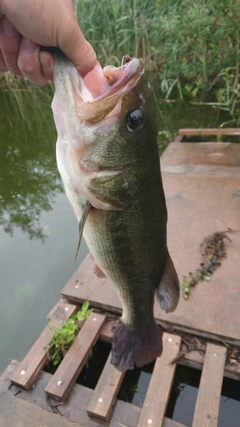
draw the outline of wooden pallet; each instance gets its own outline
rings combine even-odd
[[[181,423],[168,419],[165,415],[173,382],[176,364],[172,362],[182,350],[180,335],[164,332],[163,337],[163,354],[156,361],[147,392],[143,407],[139,408],[126,402],[116,401],[116,397],[126,372],[119,372],[110,362],[110,356],[107,360],[96,387],[94,391],[75,383],[76,378],[88,356],[97,338],[107,341],[111,341],[113,321],[107,321],[106,315],[93,312],[86,321],[79,333],[77,338],[60,365],[54,375],[39,370],[44,363],[47,356],[47,348],[42,349],[41,361],[39,355],[39,339],[33,346],[22,362],[12,362],[4,373],[0,380],[1,397],[0,402],[0,425],[17,427],[23,424],[7,424],[10,411],[13,421],[16,417],[12,408],[14,407],[16,411],[24,412],[24,427],[32,425],[28,418],[28,405],[30,412],[34,414],[35,409],[34,405],[45,410],[61,414],[69,421],[81,426],[90,427],[96,426],[100,422],[112,427],[119,423],[131,427],[141,427],[149,425],[171,427],[185,427]],[[226,352],[226,347],[218,344],[207,343],[204,355],[194,351],[186,355],[178,362],[193,366],[202,367],[202,375],[194,415],[192,427],[217,426],[218,414],[223,376],[227,375],[240,379],[240,373],[234,371],[231,365],[225,366]],[[55,308],[55,312],[65,306],[61,301]],[[71,306],[71,312],[76,311],[78,307]],[[61,421],[62,417],[56,417],[56,424]],[[20,405],[19,399],[24,400],[24,406]],[[31,366],[27,365],[31,357],[32,361]],[[50,426],[55,426],[53,418]]]
[[[4,427],[32,427],[37,419],[39,425],[66,427],[74,426],[89,427],[98,426],[100,422],[107,426],[146,427],[185,427],[180,423],[165,417],[176,366],[173,361],[202,370],[201,379],[193,418],[192,427],[217,427],[223,375],[240,381],[240,371],[236,365],[225,363],[227,350],[224,342],[240,345],[240,319],[238,315],[240,299],[240,277],[235,265],[240,265],[240,233],[236,233],[227,247],[227,257],[215,273],[210,283],[197,285],[188,301],[181,300],[175,313],[164,314],[156,303],[154,310],[156,320],[165,330],[163,337],[163,354],[156,361],[142,409],[116,398],[125,374],[116,370],[111,364],[109,355],[94,391],[77,384],[76,380],[97,340],[111,342],[114,321],[110,315],[117,317],[121,314],[121,306],[114,288],[106,279],[96,279],[92,272],[93,262],[89,254],[62,290],[63,299],[54,307],[48,317],[50,324],[59,327],[88,299],[94,310],[81,328],[77,338],[54,375],[41,371],[47,360],[47,348],[51,341],[53,328],[46,327],[22,362],[12,362],[0,379],[0,425]],[[200,265],[199,245],[205,236],[229,228],[239,230],[240,194],[240,144],[224,143],[183,143],[184,135],[209,135],[209,130],[180,130],[175,142],[171,143],[161,158],[162,173],[169,215],[168,234],[168,245],[180,278]],[[206,337],[200,351],[187,351],[182,335],[182,331]],[[240,135],[240,129],[220,130],[225,135]],[[219,130],[214,129],[210,134],[219,135]],[[179,354],[185,356],[178,359]]]

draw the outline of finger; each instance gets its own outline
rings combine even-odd
[[[73,18],[72,16],[68,26],[65,32],[61,32],[58,42],[58,45],[63,52],[74,64],[78,69],[83,78],[87,73],[93,69],[97,61],[95,52],[93,48],[83,35],[79,27],[75,14]],[[68,27],[70,31],[67,31]]]
[[[35,84],[42,85],[46,84],[50,80],[43,75],[39,58],[40,47],[39,45],[24,37],[22,39],[18,59],[18,66],[23,75],[30,81]]]
[[[17,62],[18,53],[20,48],[20,42],[21,38],[19,33],[6,17],[2,16],[0,20],[0,48],[2,55],[6,68],[16,75],[22,75],[18,67]]]
[[[39,59],[41,66],[42,73],[44,77],[48,80],[53,80],[53,74],[54,62],[53,55],[49,52],[42,50],[39,54]]]

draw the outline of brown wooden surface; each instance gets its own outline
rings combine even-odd
[[[46,326],[41,334],[20,364],[12,376],[11,381],[15,384],[26,389],[29,389],[36,378],[38,373],[47,361],[47,347],[51,342],[54,334],[54,330],[50,327],[53,326],[56,328],[61,328],[64,321],[68,320],[68,319],[77,309],[75,305],[67,304],[62,302],[57,304],[51,311],[48,317],[49,325]]]
[[[0,399],[0,426],[3,427],[75,427],[73,426],[80,427],[80,423],[76,424],[69,421],[65,418],[42,409],[35,405],[25,401],[18,399],[9,393],[6,392],[1,394]]]
[[[162,172],[168,171],[168,167],[175,166],[169,171],[173,173],[173,178],[176,178],[176,175],[180,175],[184,174],[187,178],[190,172],[192,172],[192,176],[197,175],[196,171],[198,170],[195,166],[201,166],[203,171],[205,172],[202,178],[206,177],[210,182],[209,175],[211,178],[214,169],[209,166],[215,167],[216,172],[215,174],[220,180],[229,169],[228,176],[234,176],[234,171],[239,178],[238,170],[239,172],[240,160],[240,143],[224,143],[214,142],[190,143],[184,142],[180,144],[176,142],[172,142],[167,148],[161,156],[161,162]],[[182,166],[182,169],[178,169],[177,167]],[[188,191],[188,187],[186,187],[186,191]],[[183,169],[184,165],[186,169]]]
[[[226,356],[226,348],[212,344],[208,344],[199,388],[193,419],[192,427],[217,427],[221,392],[225,360]]]
[[[116,397],[120,387],[125,374],[125,372],[120,372],[110,363],[111,359],[111,353],[110,353],[100,378],[89,403],[87,409],[88,414],[95,419],[99,419],[104,421],[108,421],[112,412]]]
[[[43,410],[42,412],[46,415],[46,411],[58,410],[61,415],[54,414],[54,420],[66,419],[75,423],[72,427],[80,425],[84,427],[97,427],[99,424],[91,420],[87,413],[86,408],[94,391],[75,383],[69,397],[66,402],[59,406],[54,406],[59,403],[52,399],[46,398],[45,389],[51,378],[51,374],[45,372],[41,372],[41,376],[32,389],[28,391],[21,389],[13,385],[10,389],[10,378],[14,369],[20,364],[13,360],[0,378],[0,400],[2,393],[6,392],[14,397],[13,406],[17,401],[19,410],[19,414],[21,414],[21,408],[25,408],[21,404],[22,401],[26,401],[32,404],[32,413],[34,416],[34,407],[35,405]],[[131,427],[136,427],[142,409],[132,404],[117,400],[113,415],[108,425],[110,427],[124,426]],[[184,425],[173,420],[166,418],[164,420],[163,427],[185,427]],[[45,426],[44,422],[38,426],[36,416],[34,422],[32,422],[31,427],[41,427]],[[0,424],[3,427],[20,427],[19,425],[2,424]],[[54,424],[49,423],[46,416],[46,427],[54,427]],[[29,427],[28,425],[21,424],[21,427]],[[58,427],[62,427],[60,423]]]
[[[45,390],[48,396],[64,401],[70,392],[72,387],[80,372],[86,362],[92,348],[96,342],[101,332],[101,330],[104,325],[106,319],[106,315],[99,314],[92,312],[87,319],[72,345],[47,386]]]
[[[208,143],[171,143],[161,158],[163,170],[163,182],[167,198],[168,216],[168,246],[181,282],[184,275],[199,268],[201,260],[200,245],[205,237],[217,231],[223,231],[229,228],[240,231],[240,144]],[[208,337],[240,343],[240,318],[239,314],[240,298],[240,269],[236,268],[240,263],[240,232],[229,236],[232,242],[225,241],[227,256],[222,261],[221,265],[211,277],[211,282],[200,282],[192,291],[189,300],[185,301],[182,297],[175,313],[168,314],[161,312],[157,303],[155,313],[159,320],[169,322],[185,330],[195,332]],[[181,165],[191,166],[191,173],[165,172],[165,167],[176,164],[176,169]],[[204,174],[194,173],[195,168],[201,166],[205,168]],[[217,173],[213,175],[213,167],[218,168]],[[179,146],[183,148],[180,152]]]
[[[229,229],[240,230],[240,144],[220,143],[170,143],[161,158],[163,180],[168,210],[168,246],[181,283],[184,275],[198,268],[201,262],[200,245],[204,238],[217,231],[223,231]],[[201,282],[193,289],[189,300],[185,301],[181,296],[179,304],[174,313],[167,314],[160,309],[159,304],[155,303],[155,316],[159,323],[193,333],[220,340],[240,344],[240,316],[238,315],[240,303],[240,270],[235,267],[240,265],[240,232],[230,236],[232,243],[226,241],[227,257],[222,260],[222,265],[214,272],[210,283]],[[98,279],[93,274],[93,261],[89,254],[78,269],[64,287],[62,294],[71,301],[84,302],[87,298],[94,307],[121,313],[121,305],[114,288],[106,279]],[[76,289],[76,283],[81,285]]]
[[[151,425],[151,427],[158,427],[162,425],[164,418],[170,394],[176,366],[175,364],[171,364],[171,362],[177,355],[179,353],[181,338],[175,335],[164,333],[163,336],[163,352],[161,357],[156,359],[155,365],[146,396],[137,427],[146,427],[147,425]]]
[[[220,135],[218,134],[227,135],[240,135],[240,128],[210,128],[206,129],[179,129],[178,134],[178,135],[183,136],[188,136],[209,135]]]

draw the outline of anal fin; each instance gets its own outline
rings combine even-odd
[[[180,289],[178,277],[173,263],[168,251],[166,257],[165,265],[162,277],[160,282],[156,289],[156,297],[160,304],[161,308],[167,312],[173,312],[178,304],[179,298]]]

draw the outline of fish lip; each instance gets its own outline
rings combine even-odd
[[[131,88],[135,84],[138,79],[144,71],[143,66],[143,61],[138,58],[131,58],[128,62],[124,64],[119,67],[105,66],[103,69],[103,73],[109,85],[104,92],[100,95],[96,97],[92,96],[92,100],[84,99],[84,93],[82,93],[82,87],[91,93],[91,90],[85,82],[85,78],[82,78],[79,73],[79,93],[83,100],[83,102],[96,102],[105,98],[115,93],[124,88],[131,80],[132,82]],[[112,84],[110,83],[115,82]]]
[[[114,116],[119,117],[121,110],[121,102],[123,98],[138,82],[144,72],[144,69],[142,60],[137,58],[131,59],[125,64],[115,69],[112,74],[117,76],[116,80],[112,77],[114,82],[111,86],[109,85],[99,97],[89,99],[89,93],[91,96],[91,92],[85,84],[84,79],[79,75],[78,87],[76,87],[75,81],[71,78],[73,89],[76,109],[79,120],[89,124],[96,124],[108,117]],[[103,71],[107,79],[107,72],[108,74],[109,67],[105,67]]]
[[[94,99],[94,102],[105,98],[111,94],[111,95],[117,92],[122,89],[125,89],[129,82],[130,86],[129,91],[135,85],[141,76],[144,71],[143,68],[143,63],[141,59],[136,58],[132,58],[126,63],[115,69],[115,73],[120,74],[114,82],[108,89],[105,93]],[[107,65],[103,70],[105,75],[108,76],[107,71],[109,67]]]

